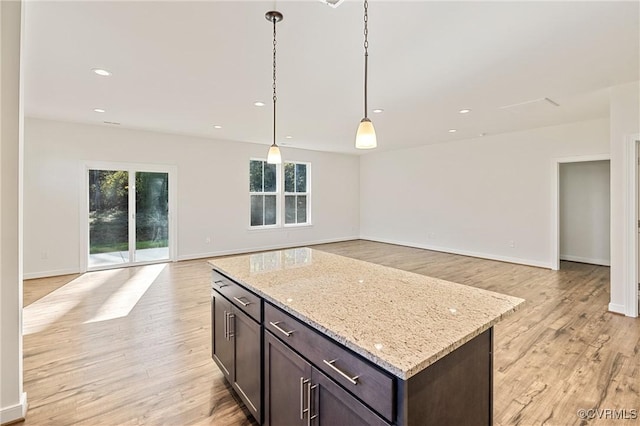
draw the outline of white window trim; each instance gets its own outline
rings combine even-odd
[[[282,200],[283,200],[282,219],[283,227],[289,228],[304,227],[312,226],[311,205],[311,190],[310,192],[311,184],[311,163],[298,161],[287,161],[284,163],[303,164],[306,166],[306,180],[307,192],[285,192],[283,189]],[[306,216],[307,220],[303,223],[296,223],[286,224],[286,207],[285,198],[287,195],[292,196],[297,196],[302,195],[306,196],[306,210],[307,214]],[[284,166],[282,172],[283,186],[284,188]]]
[[[312,227],[311,202],[312,197],[310,189],[312,184],[311,169],[311,163],[303,161],[295,161],[286,161],[281,164],[276,164],[276,192],[253,192],[249,191],[248,204],[248,220],[247,231],[252,232],[259,232],[296,228],[301,228]],[[266,194],[276,194],[276,224],[272,225],[265,225],[251,226],[251,195],[264,195]],[[307,167],[307,192],[301,193],[285,193],[284,188],[284,163],[305,164]],[[285,224],[285,210],[284,205],[285,195],[307,195],[307,222],[301,223]],[[249,157],[249,161],[258,161],[267,162],[266,158]],[[250,189],[250,168],[247,177],[247,185]]]
[[[258,231],[282,228],[280,215],[281,207],[281,181],[280,176],[282,172],[281,164],[276,164],[276,192],[253,192],[249,191],[248,214],[248,230],[253,231]],[[271,225],[251,225],[251,195],[276,195],[276,223]],[[252,158],[248,161],[257,161],[266,162],[267,160],[263,158]],[[250,189],[250,168],[247,176],[248,180],[248,186]],[[263,190],[264,188],[264,174],[263,176]]]

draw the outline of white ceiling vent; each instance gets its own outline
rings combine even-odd
[[[516,113],[532,113],[537,112],[546,111],[559,106],[557,102],[545,97],[543,98],[527,101],[515,104],[508,105],[500,107],[500,109],[510,111]]]
[[[345,0],[318,0],[325,4],[330,6],[334,8],[336,8]]]

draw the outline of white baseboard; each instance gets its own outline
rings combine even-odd
[[[40,278],[57,276],[73,274],[79,274],[80,272],[79,268],[77,269],[73,269],[65,269],[49,271],[45,271],[29,273],[24,273],[22,278],[26,280],[29,279],[33,279]]]
[[[20,402],[14,405],[6,407],[2,407],[0,410],[0,424],[4,424],[16,422],[24,419],[26,415],[28,405],[27,402],[27,396],[26,392],[23,392],[20,398]]]
[[[586,258],[577,256],[560,254],[560,260],[576,262],[583,263],[598,265],[603,266],[610,266],[610,261],[606,259],[600,259]]]
[[[552,263],[535,261],[527,259],[507,257],[486,253],[482,253],[464,250],[436,246],[425,244],[378,238],[367,236],[361,236],[360,239],[392,244],[423,249],[447,253],[479,258],[523,265],[543,268],[548,269],[552,269]]]
[[[625,305],[621,304],[619,304],[609,303],[608,308],[609,311],[615,313],[621,314],[624,315],[626,314]]]
[[[319,240],[293,243],[293,242],[288,243],[247,248],[242,249],[224,250],[188,255],[179,256],[178,261],[201,259],[229,255],[242,254],[270,250],[274,250],[306,246],[356,240],[361,238],[357,236],[351,236],[349,237],[344,237],[332,239]]]

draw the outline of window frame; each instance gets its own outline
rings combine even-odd
[[[267,162],[266,158],[250,157],[247,177],[248,181],[249,196],[248,203],[248,231],[258,231],[289,228],[295,228],[308,227],[312,226],[311,203],[312,192],[311,189],[312,182],[311,177],[311,163],[303,161],[285,161],[281,164],[276,164],[276,192],[251,192],[251,161],[259,161],[263,163]],[[269,225],[251,225],[251,195],[276,195],[276,223]],[[286,163],[301,164],[306,165],[306,192],[301,192],[293,193],[285,192],[285,182],[284,169]],[[286,224],[285,216],[286,212],[285,199],[285,195],[302,195],[306,196],[306,222]]]
[[[279,177],[282,169],[281,164],[276,164],[276,188],[275,192],[264,192],[264,167],[263,169],[262,186],[263,192],[251,192],[251,161],[259,161],[267,165],[267,159],[255,158],[251,157],[249,160],[248,180],[249,178],[249,199],[248,208],[249,216],[248,214],[249,223],[248,225],[250,230],[256,230],[280,228],[281,226],[280,212],[281,208],[280,203],[281,183]],[[270,195],[275,195],[276,199],[276,209],[275,216],[276,220],[275,224],[251,225],[251,219],[252,209],[251,196],[259,195],[263,196]],[[263,221],[266,216],[263,203]]]
[[[311,203],[311,162],[295,161],[288,161],[283,162],[282,173],[282,223],[285,228],[310,226],[312,225],[311,216],[311,211],[310,207]],[[284,165],[289,163],[296,165],[305,165],[306,169],[306,192],[286,192],[286,187]],[[286,196],[300,196],[302,195],[306,197],[306,221],[301,223],[286,223]],[[296,221],[297,219],[297,203],[296,205]]]

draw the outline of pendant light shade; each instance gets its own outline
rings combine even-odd
[[[273,86],[272,84],[273,92],[273,142],[269,149],[267,157],[267,163],[272,164],[282,164],[282,159],[280,150],[276,142],[276,103],[277,99],[276,90],[276,47],[277,43],[276,38],[276,23],[281,21],[283,19],[283,15],[277,11],[270,11],[265,14],[265,18],[269,21],[273,23]]]
[[[359,149],[371,149],[377,147],[377,141],[375,131],[373,124],[369,118],[363,118],[360,123],[357,130],[355,146]]]
[[[267,163],[272,164],[280,164],[282,163],[282,159],[279,147],[274,143],[269,149],[267,159]]]
[[[367,114],[368,84],[368,1],[364,0],[364,58],[365,62],[364,73],[364,117],[359,124],[356,135],[355,147],[358,149],[372,149],[377,147],[377,140],[375,130],[373,124]]]

